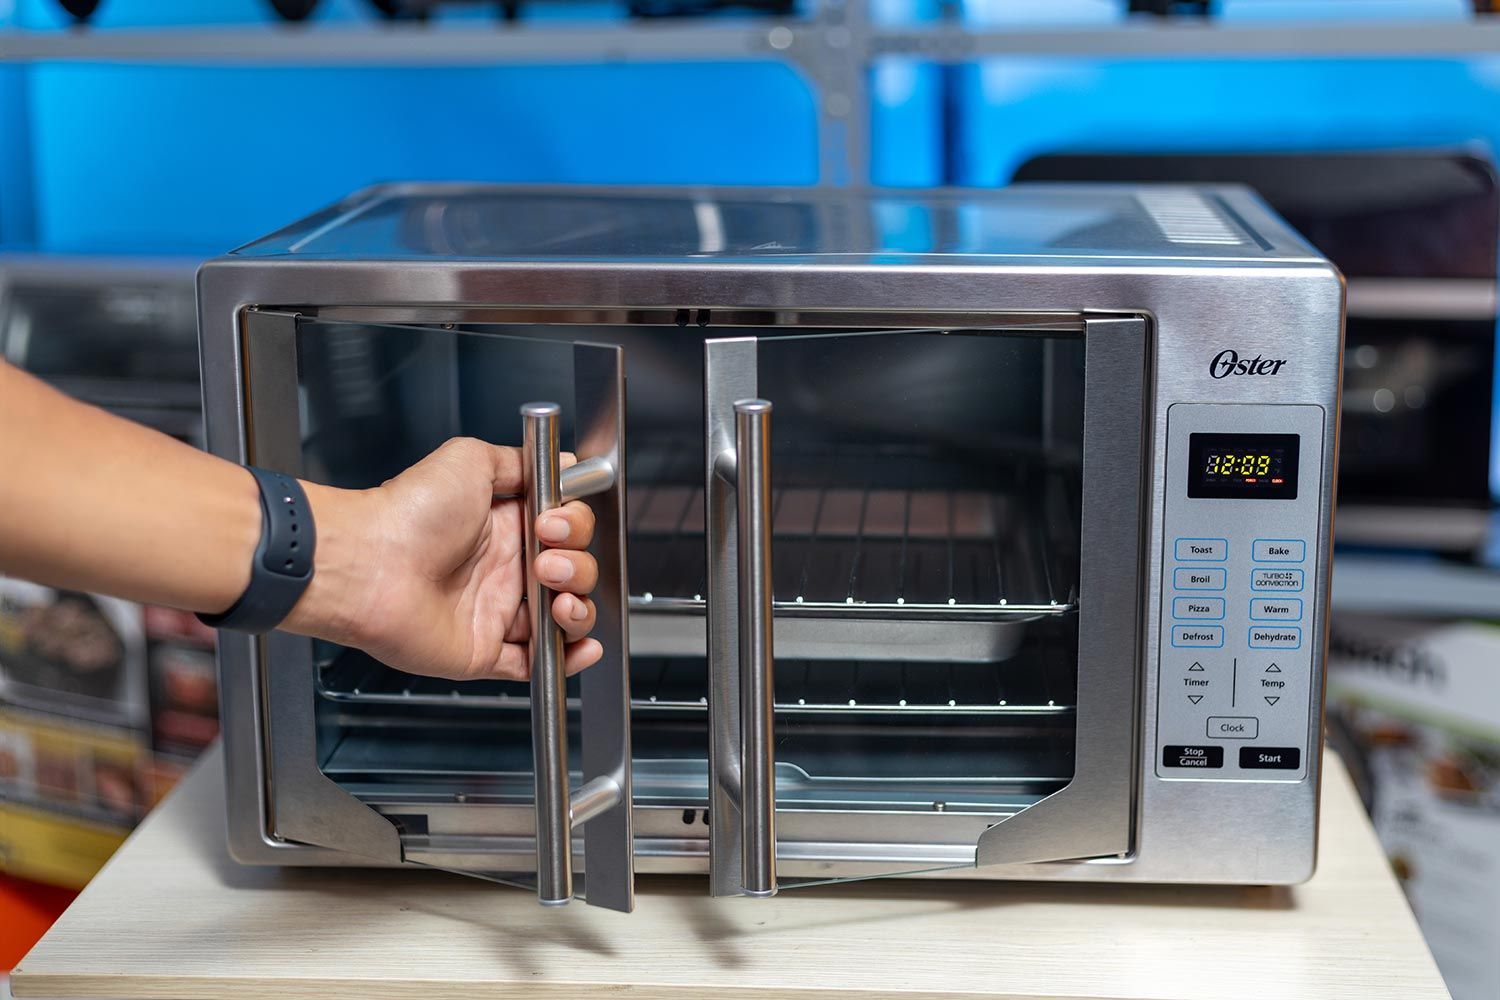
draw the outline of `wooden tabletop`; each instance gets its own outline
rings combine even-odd
[[[703,878],[642,877],[637,911],[629,916],[578,905],[542,909],[525,893],[437,872],[255,869],[240,867],[225,854],[221,757],[214,751],[144,824],[14,972],[14,996],[151,998],[266,997],[430,998],[745,997],[779,1000],[825,989],[843,1000],[872,997],[1177,998],[1340,998],[1416,1000],[1449,996],[1339,762],[1331,756],[1326,767],[1320,867],[1310,883],[1292,888],[887,881],[788,891],[773,900],[709,899]]]

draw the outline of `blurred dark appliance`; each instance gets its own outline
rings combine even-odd
[[[197,445],[201,445],[201,404],[197,358],[193,261],[142,262],[133,260],[0,256],[0,356],[46,380],[68,394]]]
[[[1337,538],[1342,543],[1473,551],[1482,543],[1491,506],[1491,443],[1494,414],[1497,244],[1500,240],[1500,203],[1494,166],[1486,159],[1463,152],[1387,152],[1302,154],[1060,154],[1034,158],[1018,171],[1017,180],[1078,180],[1139,182],[1244,183],[1254,188],[1342,270],[1348,280]]]
[[[348,488],[377,484],[455,434],[522,446],[532,473],[527,503],[550,507],[551,484],[595,506],[601,663],[565,682],[545,641],[532,644],[532,683],[433,681],[398,674],[360,652],[283,634],[219,638],[231,851],[245,863],[426,865],[529,886],[548,904],[568,901],[579,858],[588,903],[629,910],[635,871],[708,872],[711,893],[765,895],[799,884],[914,873],[1000,878],[1286,883],[1311,874],[1316,839],[1322,673],[1343,287],[1334,269],[1244,187],[1033,185],[979,192],[535,188],[414,184],[374,188],[204,266],[199,275],[206,416],[215,453]],[[908,240],[914,214],[938,237],[920,252]],[[580,464],[554,477],[557,448],[576,452]]]

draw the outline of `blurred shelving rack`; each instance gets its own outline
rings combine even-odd
[[[1122,59],[1459,57],[1500,53],[1500,15],[1477,13],[1469,20],[1423,20],[1223,23],[1208,17],[1134,16],[1109,25],[972,29],[950,20],[898,26],[876,23],[862,0],[807,0],[805,15],[788,18],[697,19],[613,22],[499,21],[478,31],[474,23],[254,24],[210,28],[100,29],[57,31],[0,30],[0,64],[60,62],[333,66],[366,65],[472,65],[784,60],[802,74],[817,96],[820,180],[833,185],[866,184],[870,177],[870,70],[883,60],[902,59],[932,64],[958,64],[993,58],[1049,56]]]

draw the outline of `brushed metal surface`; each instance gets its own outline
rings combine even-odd
[[[1144,319],[1090,319],[1085,334],[1083,481],[1074,772],[1071,783],[1050,797],[984,832],[978,840],[975,864],[982,866],[1124,854],[1131,844],[1138,703],[1141,553],[1141,505],[1148,338]]]
[[[276,630],[258,638],[219,633],[221,647],[249,639],[262,681],[267,709],[264,718],[267,815],[261,831],[270,838],[332,848],[377,861],[399,861],[403,855],[395,827],[323,774],[318,765],[311,639]],[[253,311],[245,316],[244,362],[248,434],[245,462],[296,476],[302,473],[297,394],[296,314]]]
[[[709,796],[710,894],[717,896],[741,894],[743,888],[744,850],[741,816],[743,791],[742,762],[741,673],[739,627],[739,546],[735,482],[736,430],[734,402],[755,396],[757,379],[757,340],[753,338],[708,340],[704,345],[705,493],[705,538],[708,572],[708,614]]]
[[[631,691],[629,669],[630,624],[628,606],[625,416],[626,390],[622,350],[616,345],[577,343],[573,351],[576,414],[575,449],[579,462],[561,475],[564,495],[587,496],[595,514],[595,537],[590,549],[599,564],[599,582],[592,596],[596,610],[595,636],[604,648],[601,659],[580,676],[580,738],[584,787],[606,780],[619,789],[619,801],[589,819],[584,829],[582,892],[588,904],[628,912],[634,907],[631,721]],[[569,475],[573,469],[607,465],[613,473],[607,482],[599,472]]]

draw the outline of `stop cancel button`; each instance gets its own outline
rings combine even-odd
[[[1211,738],[1232,739],[1252,739],[1258,735],[1258,719],[1254,717],[1208,717],[1206,735]]]

